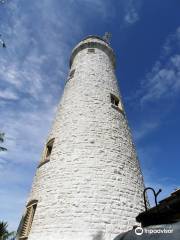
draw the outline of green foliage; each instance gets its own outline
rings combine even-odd
[[[0,221],[0,240],[14,240],[15,238],[16,233],[14,232],[9,232],[7,229],[8,225],[7,222]]]
[[[0,133],[0,142],[3,142],[4,140],[4,138],[5,134],[1,132]]]
[[[5,43],[1,37],[1,33],[0,35],[0,47],[5,48],[6,48],[6,44]],[[5,4],[6,0],[0,0],[0,5],[1,5]]]
[[[4,141],[5,134],[1,132],[0,133],[0,143],[3,143]],[[7,151],[7,149],[1,146],[0,147],[0,151]],[[0,240],[1,240],[1,239],[0,238]]]

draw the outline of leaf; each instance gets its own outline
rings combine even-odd
[[[6,222],[0,222],[0,239],[3,239],[6,234],[8,233],[7,229],[7,225],[8,226]]]
[[[4,142],[4,138],[5,134],[1,132],[0,133],[0,142]]]
[[[7,151],[7,149],[3,147],[0,146],[0,151]]]

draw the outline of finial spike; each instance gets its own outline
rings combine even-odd
[[[112,36],[113,35],[109,32],[105,32],[104,36],[103,37],[104,40],[109,43]]]

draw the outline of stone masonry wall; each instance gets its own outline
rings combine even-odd
[[[31,230],[28,240],[93,240],[97,239],[108,240],[112,240],[118,233],[131,229],[135,222],[135,218],[143,209],[143,198],[142,194],[144,189],[143,180],[126,117],[124,113],[112,107],[110,96],[110,92],[121,99],[115,74],[112,60],[105,50],[109,46],[103,41],[92,37],[80,42],[79,47],[83,43],[97,42],[102,45],[102,48],[95,48],[95,53],[89,53],[86,47],[77,52],[72,61],[71,70],[75,69],[74,77],[67,81],[61,101],[59,105],[57,115],[50,133],[48,139],[55,138],[50,161],[38,168],[33,183],[32,189],[28,200],[37,199],[38,203]]]

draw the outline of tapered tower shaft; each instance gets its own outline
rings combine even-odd
[[[95,36],[90,36],[78,44],[74,49],[71,56],[69,75],[67,79],[63,95],[60,102],[55,120],[47,141],[40,164],[39,164],[28,201],[27,209],[21,224],[20,237],[28,237],[28,240],[93,240],[97,239],[108,240],[112,239],[121,232],[132,228],[135,223],[135,218],[143,209],[143,191],[144,189],[143,180],[125,113],[115,74],[115,59],[113,51],[107,42],[100,38]]]

